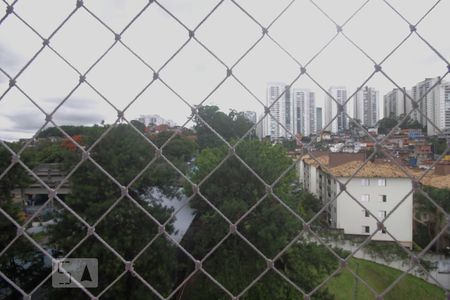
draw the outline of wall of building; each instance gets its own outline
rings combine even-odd
[[[356,119],[360,120],[362,125],[369,127],[374,127],[379,119],[379,92],[373,88],[366,86],[358,91],[354,96],[354,116],[350,115]]]
[[[291,102],[289,89],[286,90],[286,85],[282,83],[271,83],[267,85],[266,98],[266,104],[270,109],[271,116],[266,116],[264,120],[263,136],[270,136],[272,140],[277,140],[281,138],[290,138],[292,131]]]
[[[386,186],[378,186],[378,178],[370,178],[368,187],[361,184],[361,178],[354,178],[347,184],[347,190],[353,197],[361,202],[372,214],[381,219],[381,212],[386,212],[388,215],[394,208],[412,189],[412,183],[410,179],[404,178],[386,178]],[[346,193],[342,193],[337,200],[337,208],[336,227],[344,229],[345,234],[364,235],[371,235],[377,228],[377,222],[372,216],[366,217],[365,210]],[[385,222],[385,226],[389,233],[406,246],[412,246],[413,224],[413,197],[411,193]],[[389,234],[379,231],[374,235],[373,240],[388,241],[394,240]],[[363,195],[369,195],[369,202],[362,202]],[[370,232],[365,234],[363,226],[369,226]],[[349,178],[339,178],[340,182],[345,182]],[[386,202],[383,202],[381,195],[386,195]],[[336,192],[339,193],[339,186],[336,186]]]
[[[324,125],[331,123],[330,125],[326,126],[325,130],[330,131],[334,133],[341,132],[348,128],[348,118],[341,114],[333,120],[334,116],[336,116],[338,112],[337,109],[337,104],[331,97],[327,95],[324,104]],[[331,96],[339,103],[343,104],[347,99],[347,91],[345,87],[331,87],[328,91]],[[350,99],[345,108],[348,114],[353,117],[354,115],[354,109],[352,99]]]
[[[362,185],[361,178],[353,178],[347,185],[347,190],[354,198],[358,200],[374,215],[381,220],[381,212],[388,214],[407,196],[407,197],[386,221],[384,224],[389,233],[404,245],[408,247],[412,247],[413,229],[413,198],[412,193],[408,195],[412,188],[412,183],[410,179],[406,178],[368,178],[368,185]],[[298,166],[300,175],[300,181],[306,190],[315,195],[324,204],[331,202],[327,209],[330,227],[334,228],[343,229],[345,234],[356,235],[371,235],[377,228],[377,222],[372,216],[366,217],[365,211],[348,193],[344,192],[339,195],[336,200],[331,201],[340,193],[339,182],[343,183],[347,182],[348,178],[342,177],[337,178],[337,182],[333,177],[313,165],[309,165],[301,161]],[[373,236],[373,240],[384,241],[392,241],[393,239],[389,234],[379,231]],[[362,202],[362,195],[369,195],[369,202]],[[379,185],[379,179],[385,179],[385,185]],[[364,226],[369,226],[369,233],[364,232]],[[386,196],[386,202],[383,202],[382,194]]]

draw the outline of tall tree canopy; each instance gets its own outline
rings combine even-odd
[[[200,118],[213,128],[223,138],[228,141],[242,137],[254,124],[246,118],[243,112],[239,112],[232,110],[228,115],[223,112],[221,112],[217,106],[201,106],[198,110],[198,115],[201,116],[194,119],[196,124],[194,128],[196,130],[198,139],[198,144],[201,150],[207,147],[216,147],[224,144],[223,143],[218,136],[211,131]]]
[[[302,229],[302,223],[274,198],[273,194],[266,197],[251,212],[246,214],[266,192],[266,186],[248,170],[236,157],[232,156],[207,179],[200,187],[201,194],[205,197],[233,223],[239,221],[236,229],[268,258],[273,259]],[[236,295],[243,291],[267,266],[266,261],[235,233],[229,233],[229,224],[199,196],[193,199],[193,206],[197,211],[196,219],[183,240],[183,246],[197,259],[201,260],[207,256],[203,264],[204,269],[213,276],[231,292]],[[323,247],[301,239],[274,261],[276,267],[304,290],[309,292],[337,267],[337,259]],[[252,140],[241,143],[236,152],[247,164],[269,184],[273,183],[292,163],[282,146],[273,146],[269,143]],[[256,285],[245,293],[242,299],[299,299],[299,293],[271,269]],[[196,275],[186,285],[183,292],[183,299],[229,299],[216,285],[203,275]],[[228,152],[224,147],[203,150],[196,161],[196,168],[191,178],[196,182],[201,182]],[[313,206],[306,208],[300,207],[303,202],[293,193],[295,174],[292,170],[278,181],[273,191],[281,200],[295,211],[302,214]],[[331,297],[325,290],[317,292],[315,296],[320,299],[327,299]],[[212,249],[228,234],[227,238],[216,250]]]
[[[24,290],[28,292],[32,290],[36,285],[42,281],[49,272],[49,268],[44,263],[43,254],[22,235],[10,246],[10,242],[15,238],[17,230],[13,223],[6,217],[0,213],[0,251],[9,246],[8,250],[0,256],[0,270],[10,279],[17,284]],[[16,162],[5,175],[4,173],[11,164],[11,153],[0,145],[0,174],[4,175],[0,180],[0,208],[16,221],[21,226],[26,221],[22,203],[13,201],[12,193],[14,189],[26,187],[31,182],[29,177],[25,170]],[[0,278],[0,288],[2,299],[17,299],[21,297],[21,294]],[[17,152],[22,145],[21,143],[11,143],[7,145]],[[26,163],[30,163],[27,158],[22,158]]]
[[[91,225],[97,225],[94,230],[126,260],[132,260],[158,232],[158,227],[146,213],[162,223],[168,219],[172,211],[158,203],[148,201],[143,196],[149,188],[156,187],[168,194],[177,192],[183,184],[177,172],[161,158],[155,158],[155,150],[150,143],[128,125],[118,125],[113,128],[91,152],[91,157],[123,186],[129,186],[128,193],[145,211],[140,210],[128,197],[121,198],[121,189],[89,160],[85,161],[70,178],[72,192],[66,199],[66,204]],[[135,270],[163,295],[168,295],[176,283],[176,248],[161,235],[135,262]],[[118,259],[100,242],[91,236],[70,256],[75,257],[93,257],[99,259],[99,287],[92,292],[97,294],[114,280],[124,270],[125,265]],[[65,210],[61,210],[58,223],[51,230],[51,244],[64,255],[85,236],[87,228],[71,214]],[[112,290],[101,297],[107,299],[149,299],[150,291],[138,280],[128,273],[110,289]],[[192,158],[195,147],[190,140],[177,136],[171,140],[163,150],[163,154],[182,170],[187,170],[186,163]],[[65,299],[76,299],[80,291],[63,291]],[[152,159],[154,163],[134,182],[135,178]],[[100,223],[96,224],[97,219],[113,206],[115,206]],[[169,234],[173,232],[173,226],[171,221],[165,229]],[[155,144],[162,144],[168,137],[158,139]],[[56,299],[61,296],[60,291],[51,294]]]

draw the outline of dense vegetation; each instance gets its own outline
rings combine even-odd
[[[450,210],[450,189],[439,189],[428,186],[424,186],[423,189],[427,196],[420,192],[414,194],[415,212],[415,223],[414,240],[417,246],[424,248],[440,233],[439,237],[430,248],[436,252],[441,253],[450,254],[450,237],[447,231],[441,232],[447,225],[447,219],[446,214],[448,214]],[[432,203],[428,198],[429,196],[438,206]]]
[[[19,236],[8,250],[0,256],[0,271],[4,273],[9,278],[15,282],[20,282],[23,289],[28,292],[44,279],[45,273],[49,269],[44,266],[42,254],[23,236]],[[0,174],[2,174],[10,168],[0,181],[0,208],[20,225],[23,225],[25,221],[25,215],[19,206],[13,202],[12,192],[14,188],[18,188],[27,186],[31,182],[25,171],[20,165],[16,164],[11,165],[11,154],[4,148],[0,148]],[[0,213],[0,252],[15,239],[17,230],[15,225],[2,213]],[[22,296],[17,290],[11,290],[10,299],[16,299]],[[0,291],[8,288],[9,284],[0,278]],[[20,145],[16,144],[7,145],[15,151],[19,150]],[[28,158],[24,158],[24,162],[28,162]]]
[[[378,121],[376,125],[378,128],[378,133],[381,134],[388,134],[399,122],[403,121],[398,128],[403,129],[420,129],[425,130],[418,121],[412,119],[408,116],[403,122],[404,116],[402,115],[398,117],[386,117]]]

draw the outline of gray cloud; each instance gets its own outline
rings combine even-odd
[[[4,69],[8,69],[12,67],[14,67],[18,64],[18,60],[17,56],[12,53],[8,48],[1,44],[0,45],[0,66]],[[1,74],[0,78],[0,82],[4,82],[5,81],[7,77],[2,74]]]
[[[96,105],[88,99],[74,98],[64,104],[54,115],[54,121],[59,125],[87,125],[99,123],[105,118],[105,114],[96,109]],[[13,132],[20,131],[35,131],[43,125],[45,121],[44,115],[33,110],[24,110],[20,111],[14,111],[4,116],[14,124],[8,128],[3,128],[3,131],[9,131]],[[61,102],[61,99],[54,98],[52,99],[47,99],[46,102],[51,103],[55,105]]]
[[[17,56],[12,53],[8,48],[1,44],[0,45],[0,65],[3,66],[13,66],[17,64]]]

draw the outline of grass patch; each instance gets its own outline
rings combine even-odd
[[[349,262],[349,267],[365,281],[378,293],[380,293],[392,284],[403,272],[396,269],[392,268],[372,262],[360,259],[352,258]],[[385,295],[385,299],[389,300],[408,299],[425,299],[429,300],[436,299],[444,299],[445,295],[444,291],[438,287],[412,275],[407,274],[401,281],[397,283],[389,293]],[[327,286],[330,293],[334,295],[335,299],[349,300],[354,299],[362,300],[369,299],[375,299],[374,295],[368,287],[363,283],[359,281],[347,270],[336,277],[332,279]]]

